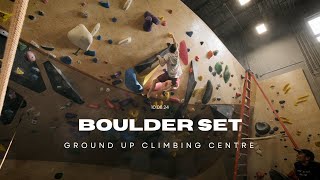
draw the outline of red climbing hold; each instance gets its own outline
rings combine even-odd
[[[100,107],[100,105],[98,104],[89,104],[88,107],[94,109],[99,109]]]
[[[241,96],[241,94],[240,93],[236,93],[236,98]]]
[[[180,58],[184,65],[188,65],[188,49],[186,45],[186,43],[184,40],[180,42],[179,51]]]
[[[195,58],[196,61],[199,61],[200,58],[197,56]]]
[[[109,107],[107,108],[114,109],[115,107],[115,106],[107,97],[104,102],[105,102],[105,104]]]
[[[47,4],[49,0],[42,0],[43,3]]]

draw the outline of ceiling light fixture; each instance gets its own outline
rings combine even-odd
[[[243,6],[252,0],[239,0],[240,5]]]
[[[320,16],[319,16],[317,17],[316,17],[308,21],[308,23],[311,28],[311,29],[314,34],[315,35],[316,35],[320,34]]]
[[[320,36],[319,36],[316,38],[319,43],[320,41]]]
[[[267,31],[267,29],[264,23],[257,25],[256,28],[258,34],[262,34]]]

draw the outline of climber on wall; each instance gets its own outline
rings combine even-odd
[[[152,81],[152,84],[150,89],[148,93],[147,92],[147,97],[150,98],[151,94],[155,87],[157,82],[164,82],[170,80],[171,80],[172,84],[171,86],[173,89],[177,89],[178,87],[177,79],[181,76],[182,72],[180,64],[179,57],[178,45],[174,36],[175,35],[171,35],[172,41],[173,39],[173,44],[171,45],[169,49],[169,53],[168,53],[162,57],[159,54],[157,57],[159,60],[160,65],[163,66],[167,65],[165,72]]]
[[[270,176],[272,180],[319,180],[320,178],[320,163],[314,161],[315,157],[314,153],[312,151],[305,149],[295,149],[298,153],[296,157],[296,161],[297,160],[294,164],[294,170],[289,173],[288,176],[286,176],[277,171],[273,169],[269,172]]]

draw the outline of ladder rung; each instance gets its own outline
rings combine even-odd
[[[236,175],[239,177],[247,177],[247,174],[238,174],[240,175]]]
[[[247,156],[249,154],[244,153],[240,153],[240,156]]]
[[[241,134],[247,137],[249,137],[249,135],[245,133],[242,132]]]
[[[250,100],[250,97],[246,96],[245,98],[249,100]]]
[[[251,80],[250,79],[246,79],[247,81],[251,83]]]
[[[251,91],[251,89],[247,87],[246,89],[249,91]]]
[[[250,107],[249,106],[245,104],[244,106],[248,109],[250,109]]]
[[[249,118],[250,116],[246,114],[242,114],[246,117]]]

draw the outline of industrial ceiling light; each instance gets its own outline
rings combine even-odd
[[[256,28],[258,34],[261,34],[267,31],[267,29],[264,23],[257,25]]]
[[[252,0],[239,0],[240,5],[243,6]]]
[[[318,42],[320,42],[320,36],[318,36],[317,39]]]
[[[308,23],[311,28],[311,29],[314,34],[315,35],[316,35],[320,34],[320,16],[319,16],[317,17],[316,17],[308,21]]]

